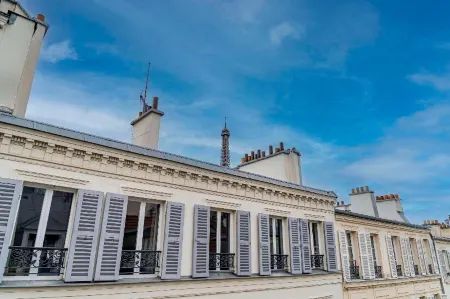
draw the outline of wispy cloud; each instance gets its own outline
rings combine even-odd
[[[300,39],[304,33],[304,28],[302,27],[298,28],[294,28],[289,22],[284,22],[270,29],[269,34],[270,40],[273,44],[278,46],[282,43],[284,39],[290,37],[294,39]]]
[[[52,63],[56,63],[60,61],[67,60],[78,60],[78,55],[75,49],[72,45],[70,40],[65,40],[60,42],[57,42],[44,46],[41,52],[41,59]]]
[[[421,85],[426,85],[431,86],[441,91],[446,91],[450,90],[450,74],[444,74],[440,75],[431,73],[417,73],[408,76],[409,80],[410,80],[415,83]]]

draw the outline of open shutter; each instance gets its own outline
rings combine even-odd
[[[410,264],[409,262],[407,246],[405,239],[405,237],[400,237],[400,242],[402,258],[403,264],[404,276],[409,277],[411,276]]]
[[[183,203],[168,202],[167,206],[165,227],[164,250],[161,279],[180,279],[181,275],[182,242],[183,240],[184,214],[184,209],[185,207]]]
[[[325,241],[326,249],[327,266],[327,270],[331,272],[335,272],[338,271],[337,261],[336,250],[336,245],[334,227],[334,223],[332,222],[324,222]]]
[[[431,253],[433,264],[435,270],[435,274],[440,274],[440,272],[436,255],[435,247],[434,246],[434,242],[431,238],[429,241],[430,245]]]
[[[387,234],[389,235],[386,235],[386,240],[388,255],[389,262],[391,273],[391,277],[394,278],[398,278],[397,269],[397,263],[395,257],[393,242],[391,235]]]
[[[194,234],[193,257],[193,272],[192,276],[195,278],[205,278],[209,276],[209,247],[210,225],[210,208],[206,206],[195,205],[194,210]]]
[[[113,281],[119,279],[119,273],[122,250],[125,220],[128,201],[128,197],[125,195],[107,193],[105,202],[105,206],[103,210],[103,217],[97,257],[97,261],[94,280],[97,281]]]
[[[259,232],[259,251],[260,275],[271,275],[271,264],[270,243],[270,239],[269,232],[270,226],[269,219],[269,215],[260,213],[258,216]]]
[[[448,269],[447,269],[444,256],[444,252],[442,250],[438,250],[438,260],[440,268],[443,281],[445,284],[447,273],[448,273]]]
[[[410,239],[407,237],[406,236],[405,240],[408,252],[408,257],[410,269],[410,273],[411,277],[415,277],[414,262],[414,258],[411,243]]]
[[[290,245],[290,273],[295,274],[302,274],[302,261],[301,242],[299,222],[300,220],[296,218],[291,218],[291,216],[288,220],[289,235]]]
[[[310,240],[309,231],[308,220],[306,219],[300,219],[299,222],[300,229],[301,243],[302,257],[303,273],[312,273],[311,255]]]
[[[358,232],[358,237],[360,253],[361,262],[363,279],[371,279],[371,274],[369,260],[367,246],[366,232]]]
[[[429,255],[428,257],[428,252],[423,239],[421,239],[420,242],[423,250],[425,263],[425,270],[427,275],[431,275],[430,270],[428,266],[428,262],[430,259]]]
[[[23,182],[16,180],[0,179],[0,283],[2,280],[5,267],[7,261],[14,223],[17,216],[19,204],[23,187]]]
[[[75,217],[74,223],[71,236],[70,247],[68,251],[68,259],[66,269],[65,282],[87,281],[92,281],[94,276],[95,257],[97,248],[101,214],[103,200],[104,196],[102,192],[83,190],[79,190],[77,198]]]
[[[370,234],[371,233],[366,233],[367,254],[368,258],[369,266],[370,279],[375,279],[375,264],[372,245]]]
[[[416,239],[417,253],[418,251],[420,265],[421,271],[421,275],[425,276],[427,273],[426,267],[427,268],[425,257],[424,250],[422,243],[420,239]]]
[[[350,260],[348,249],[348,245],[346,231],[344,230],[340,230],[338,231],[339,237],[340,248],[341,256],[341,263],[342,269],[344,276],[344,280],[347,282],[351,281]]]
[[[238,239],[237,258],[237,276],[251,276],[251,225],[250,212],[242,211],[237,211],[237,235]]]

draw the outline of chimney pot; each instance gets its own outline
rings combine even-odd
[[[251,151],[251,157],[253,161],[255,158],[255,152],[253,151]]]
[[[397,198],[398,200],[399,196],[398,194],[397,194],[395,194],[395,198]]]
[[[358,186],[356,189],[356,193],[360,193],[360,190]]]
[[[257,150],[258,158],[258,159],[261,158],[261,150],[259,149]]]
[[[142,112],[139,112],[138,115],[138,117],[142,116]]]
[[[264,151],[262,151],[262,157],[265,157],[266,156],[266,152]]]
[[[40,21],[43,22],[45,22],[45,16],[42,14],[38,14],[36,18]]]
[[[280,151],[280,149],[279,148],[275,148],[275,153],[281,152]]]
[[[241,157],[241,162],[242,164],[245,163],[246,159],[244,156],[242,159]]]
[[[280,142],[280,151],[284,151],[284,143],[282,142]]]
[[[394,194],[390,194],[390,198],[393,199],[395,198]]]
[[[344,201],[341,201],[341,205],[344,205]]]
[[[352,192],[350,193],[355,194],[355,188],[352,188]]]
[[[245,161],[248,161],[248,157],[249,157],[247,153],[245,155]]]
[[[369,192],[369,187],[367,186],[365,186],[365,191],[368,192]]]
[[[154,98],[153,96],[153,108],[156,110],[158,110],[158,106],[159,98],[155,96]]]
[[[269,155],[271,155],[275,152],[273,152],[273,147],[271,144],[269,147]]]

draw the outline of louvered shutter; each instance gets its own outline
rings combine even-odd
[[[448,298],[447,294],[442,294],[441,297],[441,299],[447,299]]]
[[[443,282],[447,281],[446,280],[446,278],[448,271],[448,270],[446,266],[444,255],[444,252],[440,250],[438,250],[438,258],[439,266],[441,271]]]
[[[237,211],[237,235],[238,239],[237,258],[237,276],[251,276],[251,223],[250,212],[242,211]]]
[[[210,208],[206,206],[195,205],[194,210],[194,235],[193,258],[193,272],[192,276],[195,278],[205,278],[209,276],[209,247],[210,225]]]
[[[94,281],[113,281],[119,279],[119,273],[122,250],[125,220],[128,201],[128,197],[125,195],[107,193],[103,213],[101,232],[99,242],[99,246]]]
[[[9,252],[9,247],[11,240],[15,220],[17,216],[20,199],[22,193],[23,185],[23,181],[4,179],[0,179],[0,282],[2,281],[3,277],[4,268],[6,264]]]
[[[165,228],[164,248],[161,279],[180,279],[181,277],[182,242],[183,242],[184,213],[185,207],[183,203],[168,202],[167,205]]]
[[[397,263],[395,257],[393,242],[391,235],[387,234],[389,235],[386,235],[386,242],[387,246],[389,263],[391,272],[391,277],[394,278],[398,278],[397,269]]]
[[[436,253],[433,240],[431,239],[429,240],[430,246],[432,259],[434,268],[436,273],[434,274],[440,274],[440,272],[437,260]]]
[[[311,254],[310,239],[308,221],[307,219],[300,219],[299,221],[300,231],[301,243],[302,261],[303,269],[303,273],[312,273]]]
[[[428,255],[428,252],[423,239],[420,240],[424,255],[425,265],[425,270],[427,275],[431,275],[430,270],[428,266],[428,262],[430,258]]]
[[[101,192],[85,190],[79,190],[77,198],[75,217],[68,254],[65,279],[66,282],[87,281],[92,281],[94,277],[94,271],[95,259],[97,248],[99,232],[101,216],[104,194]]]
[[[341,263],[342,269],[344,276],[344,280],[347,282],[351,281],[350,260],[348,249],[348,245],[346,231],[344,230],[340,230],[338,231],[339,237],[340,248],[341,256]]]
[[[367,254],[369,265],[369,267],[370,279],[375,279],[375,264],[374,260],[373,251],[370,233],[366,233],[366,240],[367,250]]]
[[[403,268],[404,276],[409,277],[411,276],[410,265],[408,255],[407,245],[406,244],[405,237],[400,237],[401,255],[402,253]]]
[[[269,215],[260,213],[258,216],[259,232],[259,251],[260,275],[271,275],[271,264],[270,241],[270,237],[269,230],[270,228]]]
[[[359,244],[360,254],[362,269],[363,279],[371,279],[371,274],[369,260],[367,246],[366,232],[358,232],[358,238]]]
[[[299,223],[299,219],[290,217],[288,220],[289,237],[290,245],[290,273],[295,274],[302,274],[302,263],[301,240]]]
[[[424,250],[422,243],[420,239],[416,239],[416,244],[419,257],[420,266],[421,268],[421,273],[424,277],[427,273],[426,267],[427,268],[425,257]]]
[[[414,258],[412,249],[411,242],[409,238],[405,238],[405,240],[408,252],[408,257],[410,269],[410,273],[411,277],[415,277],[414,262]]]
[[[336,245],[334,227],[334,223],[332,222],[324,222],[325,243],[326,247],[327,269],[327,270],[331,272],[335,272],[338,271],[337,261],[336,250]]]

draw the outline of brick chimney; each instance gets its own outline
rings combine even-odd
[[[144,103],[142,110],[138,115],[136,119],[131,122],[133,129],[133,144],[140,146],[157,150],[159,142],[160,120],[164,113],[158,109],[159,103],[159,97],[153,97],[152,107]]]

